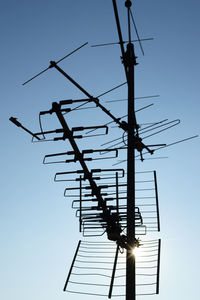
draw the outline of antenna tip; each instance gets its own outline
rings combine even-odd
[[[16,120],[18,119],[14,117],[10,117],[9,120],[16,125],[16,126],[21,127],[21,123],[20,123]]]
[[[125,5],[127,8],[130,8],[132,4],[133,3],[129,0],[126,0]]]

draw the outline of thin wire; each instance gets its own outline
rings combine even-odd
[[[80,292],[81,291],[77,292],[77,291],[66,290],[66,292],[78,294],[82,294],[86,295],[97,296],[107,297],[109,295],[103,294],[94,293]],[[156,293],[143,293],[137,294],[135,295],[139,296],[154,295],[156,295]],[[123,294],[120,294],[116,295],[112,295],[112,297],[124,297],[127,295]]]
[[[187,138],[174,142],[170,144],[168,144],[165,146],[163,146],[159,148],[154,150],[155,151],[160,150],[160,149],[168,147],[182,142],[195,138],[200,136],[196,135],[188,138]]]
[[[125,82],[121,84],[116,86],[113,88],[97,96],[96,98],[99,98],[108,93],[126,84],[128,82]],[[70,113],[71,112],[78,109],[79,108],[89,103],[90,102],[92,101],[90,100],[88,100],[88,101],[81,104],[73,109],[71,109]],[[62,114],[64,115],[68,113],[70,112],[67,112],[65,113]]]
[[[100,276],[110,278],[110,276],[108,275],[97,273],[82,273],[84,274],[76,273],[71,273],[71,275],[80,276]]]
[[[105,270],[108,271],[106,270],[110,271],[113,269],[111,268],[106,268],[92,267],[83,267],[75,266],[72,268],[81,269],[90,269],[95,270],[93,269],[101,270]],[[123,268],[124,270],[126,269],[124,268]]]
[[[112,91],[126,84],[128,82],[125,82],[121,84],[103,93],[97,96],[97,98],[99,98]]]
[[[28,80],[21,85],[24,85],[30,82],[31,81],[45,72],[50,68],[48,67],[42,71]]]
[[[140,97],[135,97],[135,100],[141,99],[152,98],[156,97],[160,97],[160,95],[154,95],[150,96],[146,96]],[[106,103],[117,102],[123,101],[127,101],[129,99],[120,99],[116,100],[111,100],[105,101]]]
[[[120,138],[117,138],[111,141],[101,144],[101,146],[104,146],[111,143],[122,139],[122,137],[118,137]],[[125,131],[123,134],[123,139],[124,137]],[[125,145],[126,145],[126,144],[125,143]]]
[[[69,279],[69,283],[83,285],[99,286],[104,286],[104,287],[108,286],[107,287],[111,285],[103,284],[94,283],[86,282],[82,282],[70,281]],[[146,283],[140,284],[136,284],[136,286],[150,286],[158,284],[155,282],[152,283]],[[123,287],[126,285],[124,284],[116,284],[113,286],[118,287]],[[116,276],[117,278],[124,277],[126,276],[124,275],[120,275],[122,276]],[[90,275],[102,275],[100,274],[87,274]],[[110,279],[110,276],[103,275],[106,277],[109,277]],[[74,273],[73,275],[75,275]],[[85,275],[87,275],[86,273]]]
[[[85,43],[79,47],[74,50],[70,53],[65,56],[56,62],[56,64],[57,64],[63,60],[71,55],[83,47],[89,43],[87,42]]]
[[[101,262],[90,262],[86,261],[76,260],[76,262],[85,263],[89,264],[87,263],[92,264],[96,264],[94,263],[98,264],[100,263],[101,264],[103,263]],[[106,264],[113,264],[113,262],[106,262]],[[125,264],[125,262],[118,262],[118,264]]]
[[[150,107],[153,106],[153,103],[152,103],[148,105],[136,110],[135,113]],[[104,125],[106,126],[110,124],[115,122],[116,121],[111,121],[105,124]],[[123,116],[119,118],[117,119],[120,120],[128,116],[127,114]],[[87,132],[86,134],[87,134],[97,129],[92,129],[92,130]]]
[[[139,128],[139,131],[140,133],[145,130],[154,126],[159,125],[157,124],[162,124],[164,122],[168,121],[168,119],[166,119],[153,123],[147,124],[145,124],[149,126],[147,126],[142,128]],[[144,124],[142,124],[144,125],[146,125]],[[141,127],[141,124],[140,125]]]
[[[82,241],[81,247],[83,244],[103,244],[110,245],[110,246],[114,244],[110,242],[103,242],[89,241]]]
[[[128,116],[127,115],[127,114],[119,118],[117,119],[120,120]],[[104,125],[106,126],[110,124],[115,122],[113,121],[111,121],[107,123]],[[96,130],[97,129],[93,129],[87,132],[86,133],[86,134],[91,133],[91,132]]]
[[[102,247],[103,251],[98,251],[94,250],[96,251],[86,250],[79,250],[80,253],[88,253],[86,254],[92,253],[93,255],[93,253],[97,254],[98,253],[102,254],[102,252],[105,254],[113,254],[114,247],[112,250],[113,251],[104,251],[108,249],[103,248]],[[95,248],[99,250],[100,249],[102,248]],[[74,208],[76,209],[80,208],[78,207]]]
[[[97,286],[108,287],[111,285],[103,284],[90,283],[84,282],[80,282],[70,281],[68,282],[74,284],[86,285]],[[117,287],[123,287],[126,285],[114,285]],[[108,276],[109,278],[111,277],[109,276]]]
[[[131,10],[130,8],[130,13],[133,23],[136,33],[139,43],[142,53],[144,56],[144,51],[142,45],[138,32],[135,21],[134,20],[133,15]]]
[[[169,126],[165,128],[155,132],[147,136],[143,137],[143,139],[148,138],[164,131],[178,125],[179,123],[180,125],[180,120],[178,119],[176,120],[174,120],[164,124],[157,126],[154,128],[148,130],[142,133],[143,134],[149,131],[156,130],[158,128],[162,127],[171,123],[176,122],[176,123]]]
[[[117,42],[111,42],[109,43],[105,43],[101,44],[91,45],[91,47],[108,46],[107,45],[109,46],[110,45],[117,45],[121,43]],[[140,41],[145,41],[154,40],[154,38],[142,38],[144,39],[140,39]],[[139,40],[131,40],[131,42],[139,42]],[[130,41],[123,41],[123,43],[127,43]]]
[[[96,256],[98,255],[92,256],[91,255],[89,256],[80,254],[76,255],[79,257],[92,258],[113,258],[113,256]],[[86,216],[87,216],[87,215],[86,214]]]
[[[24,85],[31,81],[48,70],[48,69],[52,68],[50,66],[48,67],[42,71],[31,78],[22,84],[23,85]],[[75,52],[77,51],[87,44],[89,43],[87,42],[85,43],[79,47],[74,50],[70,53],[65,56],[56,62],[56,64],[58,63],[67,57],[71,55]]]

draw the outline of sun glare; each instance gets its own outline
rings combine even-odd
[[[132,249],[132,253],[135,257],[139,256],[140,252],[140,249],[137,247],[136,247]]]

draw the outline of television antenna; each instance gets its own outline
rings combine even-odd
[[[15,118],[11,116],[10,121],[30,134],[33,142],[60,141],[69,141],[72,150],[63,152],[44,155],[43,164],[79,164],[80,169],[55,173],[54,181],[58,182],[63,181],[70,184],[65,188],[64,196],[72,199],[72,208],[76,210],[76,215],[79,220],[79,231],[83,233],[84,237],[97,237],[106,234],[108,241],[79,241],[64,287],[64,291],[81,294],[101,296],[125,296],[127,300],[135,300],[138,295],[150,295],[159,293],[160,256],[161,248],[161,240],[141,240],[141,237],[150,232],[160,232],[160,220],[158,196],[157,176],[156,171],[150,171],[136,172],[135,162],[138,157],[143,162],[148,154],[150,157],[157,151],[166,147],[197,137],[194,136],[167,144],[146,143],[145,139],[152,137],[179,124],[181,120],[174,120],[170,121],[166,119],[143,124],[137,122],[136,113],[153,105],[147,105],[136,110],[135,106],[134,71],[137,64],[134,48],[134,42],[138,42],[142,53],[144,55],[142,41],[151,39],[140,39],[131,9],[132,1],[126,0],[125,5],[127,11],[128,25],[128,41],[124,41],[121,29],[116,0],[112,0],[119,42],[126,81],[97,96],[93,96],[60,67],[59,63],[86,45],[85,43],[57,61],[51,61],[48,67],[22,84],[25,85],[51,68],[54,68],[83,93],[86,98],[80,99],[67,99],[53,102],[50,109],[39,113],[40,131],[35,133],[26,128]],[[110,119],[109,123],[99,125],[70,127],[65,117],[66,114],[74,113],[78,110],[88,108],[89,103],[107,115]],[[116,116],[102,104],[99,98],[126,84],[128,88],[128,111],[126,115]],[[107,136],[112,129],[113,123],[120,131],[120,135],[102,143],[100,147],[80,150],[78,141],[99,136]],[[41,118],[47,115],[55,115],[60,124],[60,128],[43,130]],[[90,163],[106,160],[112,163],[106,168],[89,168]],[[138,39],[132,39],[131,21]],[[140,255],[135,255],[138,247],[141,251]],[[143,98],[157,97],[158,95],[144,96]],[[126,155],[126,160],[119,157]],[[101,45],[116,44],[113,42]],[[123,163],[123,167],[115,166]]]

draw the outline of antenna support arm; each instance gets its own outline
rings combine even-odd
[[[73,79],[63,70],[57,65],[55,61],[50,61],[50,68],[54,67],[66,78],[80,90],[91,100],[96,104],[96,106],[101,108],[107,115],[113,119],[115,123],[119,125],[119,127],[123,129],[125,131],[127,131],[127,126],[126,122],[120,122],[118,118],[111,114],[110,111],[105,108],[101,103],[100,105],[99,99],[94,97],[91,95],[82,87]]]
[[[11,117],[10,116],[9,120],[18,127],[20,127],[25,131],[27,132],[38,140],[40,140],[40,139],[37,135],[33,133],[22,125],[21,123],[17,121],[17,118]]]

